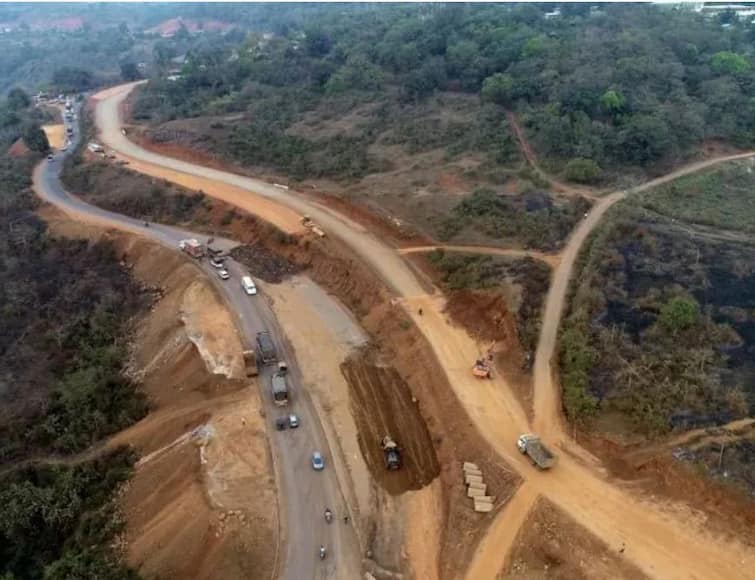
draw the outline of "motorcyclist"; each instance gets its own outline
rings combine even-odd
[[[319,556],[321,560],[325,559],[326,555],[326,550],[325,546],[321,545],[319,551]]]
[[[332,518],[332,513],[330,509],[328,508],[326,508],[324,514],[325,518],[327,522],[330,522]]]

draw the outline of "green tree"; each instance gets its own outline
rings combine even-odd
[[[8,107],[15,111],[26,108],[32,103],[28,95],[22,88],[15,87],[10,90],[7,96],[7,101]]]
[[[577,158],[569,161],[566,166],[566,177],[571,181],[588,184],[594,183],[600,180],[602,175],[602,171],[599,165],[591,159]]]
[[[30,124],[24,130],[22,136],[23,139],[28,148],[33,151],[43,153],[47,152],[50,148],[49,142],[45,133],[38,125]]]
[[[52,82],[55,88],[62,92],[79,92],[84,91],[94,86],[92,73],[88,70],[72,67],[64,67],[57,70],[53,75]]]
[[[127,61],[120,64],[120,73],[123,80],[128,81],[132,81],[137,80],[141,77],[137,65],[133,62]]]
[[[749,62],[745,56],[732,52],[726,51],[722,51],[714,54],[711,60],[711,66],[714,71],[719,74],[723,74],[736,75],[744,73],[748,71],[750,67]]]
[[[601,104],[605,110],[612,114],[619,112],[625,107],[625,98],[620,92],[611,89],[606,91],[601,97]]]
[[[691,297],[674,297],[661,307],[658,321],[665,329],[674,334],[691,327],[699,320],[700,314],[700,309],[699,305],[695,299]]]
[[[481,98],[485,101],[492,102],[504,106],[510,106],[514,87],[514,81],[511,75],[503,73],[496,73],[484,79],[481,91]]]

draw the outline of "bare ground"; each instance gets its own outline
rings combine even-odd
[[[241,367],[241,347],[230,316],[209,286],[198,280],[196,268],[174,253],[130,236],[108,233],[72,222],[48,207],[41,212],[56,234],[95,240],[103,236],[113,240],[127,264],[132,265],[135,277],[149,287],[159,287],[161,297],[147,317],[139,322],[130,371],[140,379],[152,405],[151,413],[142,421],[115,436],[110,444],[134,444],[142,456],[134,475],[123,491],[121,503],[127,523],[122,542],[128,563],[146,577],[175,578],[272,578],[276,564],[278,531],[275,487],[257,390],[244,381],[216,374],[218,361],[232,369]],[[196,307],[201,302],[202,316]]]
[[[639,580],[647,577],[625,560],[620,552],[621,546],[609,547],[583,528],[548,501],[540,499],[518,535],[510,555],[510,562],[498,576],[498,580],[518,579],[525,580],[601,580],[606,579]]]

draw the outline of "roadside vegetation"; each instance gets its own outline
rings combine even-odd
[[[688,223],[739,231],[749,234],[755,234],[755,218],[753,188],[755,181],[753,174],[754,166],[751,160],[726,164],[709,171],[684,177],[632,198],[632,204],[644,207],[664,215],[676,218]]]
[[[560,364],[565,407],[570,419],[588,425],[607,425],[601,418],[623,416],[635,431],[653,437],[677,429],[720,424],[751,414],[755,408],[753,352],[755,337],[752,315],[755,260],[755,246],[689,235],[684,226],[624,203],[612,213],[584,248],[569,310],[563,325],[560,340]]]
[[[478,189],[452,209],[452,214],[445,219],[439,229],[441,239],[453,240],[461,234],[466,238],[482,234],[490,238],[525,247],[546,250],[554,250],[561,246],[570,232],[590,207],[590,203],[581,197],[555,201],[553,197],[544,193],[535,193],[516,196],[501,194],[489,189]]]
[[[133,382],[124,375],[130,319],[148,305],[150,298],[135,285],[108,244],[52,238],[34,211],[38,203],[31,190],[31,170],[41,156],[33,150],[14,157],[0,156],[0,227],[4,233],[0,238],[0,316],[3,326],[0,339],[0,577],[41,579],[96,578],[130,578],[134,575],[122,566],[112,544],[121,526],[113,500],[118,487],[128,476],[135,457],[127,449],[100,452],[96,446],[107,436],[134,423],[147,413],[147,403]],[[20,124],[32,126],[38,114],[27,105],[13,105]],[[16,136],[7,133],[5,145]],[[12,106],[5,102],[0,110]]]

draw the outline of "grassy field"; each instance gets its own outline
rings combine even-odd
[[[637,196],[632,203],[685,222],[742,231],[755,234],[755,178],[752,161],[742,161],[731,163],[710,171],[681,178],[673,182]]]

